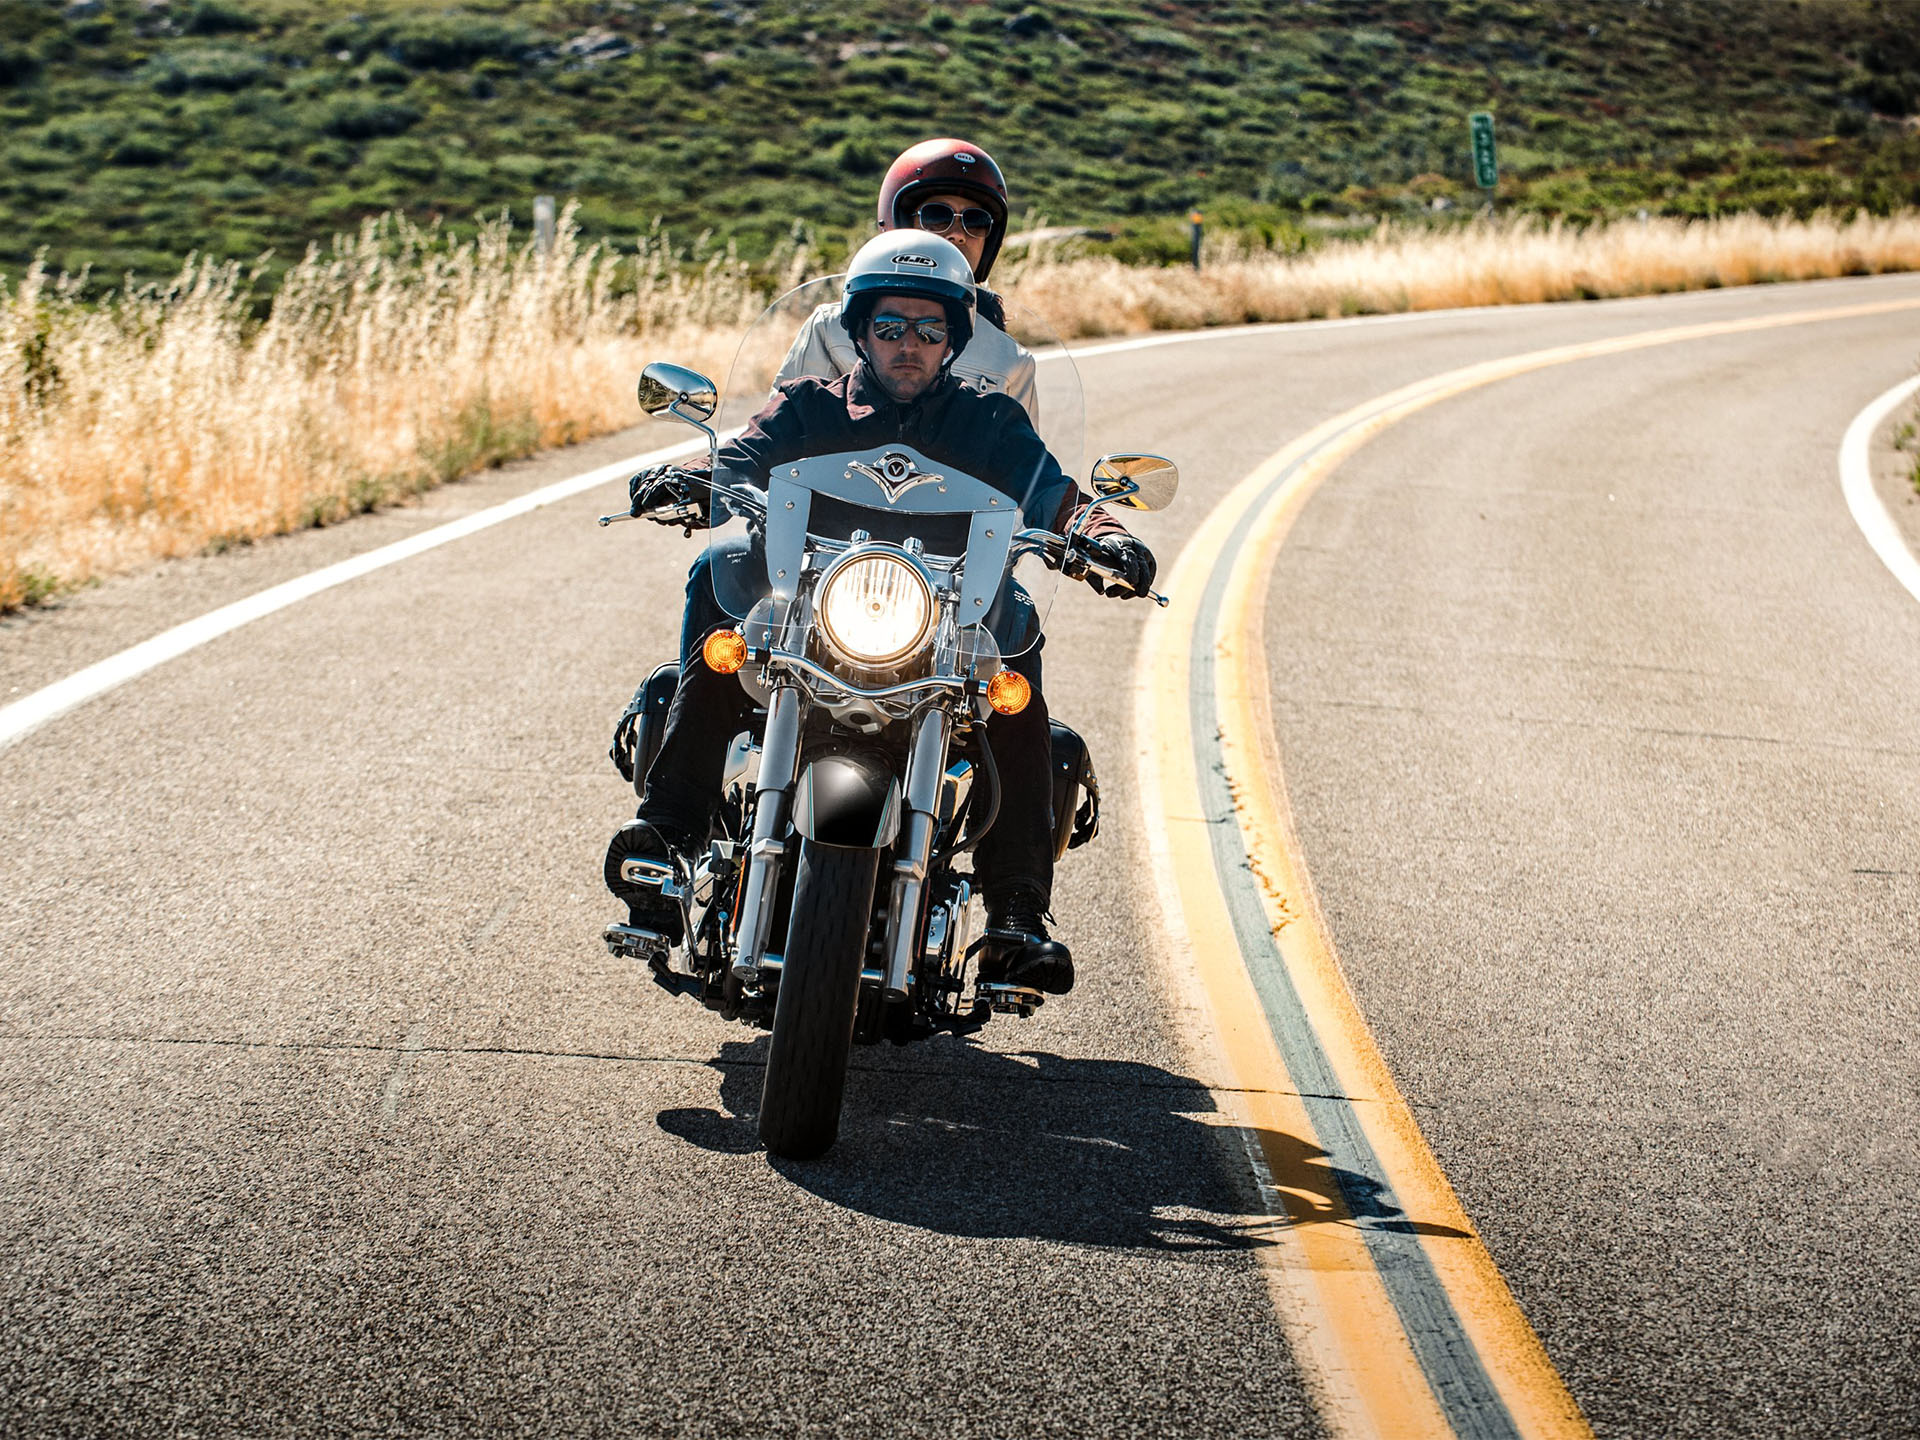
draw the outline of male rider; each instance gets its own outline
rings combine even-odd
[[[983,394],[954,380],[951,367],[974,333],[972,270],[959,250],[939,237],[901,233],[870,241],[850,264],[841,322],[856,347],[860,365],[833,381],[810,375],[780,384],[768,406],[719,455],[729,474],[764,477],[771,467],[797,458],[903,444],[992,483],[1019,501],[1027,525],[1064,530],[1085,499],[1046,449],[1021,406],[1002,394]],[[988,977],[1064,994],[1074,983],[1070,951],[1044,929],[1052,878],[1050,740],[1038,640],[1007,662],[1029,680],[1033,698],[1018,715],[994,715],[986,724],[1003,794],[999,817],[975,850],[974,874],[987,911]],[[695,643],[673,700],[661,748],[647,776],[638,817],[615,834],[605,862],[608,887],[631,907],[633,925],[678,937],[678,907],[620,879],[620,862],[704,845],[718,800],[725,754],[747,708],[737,677],[708,670]],[[689,586],[687,629],[703,635],[728,621],[711,588],[752,578],[766,592],[765,564],[754,550],[738,547],[717,555],[712,584]],[[1102,510],[1083,526],[1124,581],[1115,593],[1145,595],[1156,571],[1151,551]],[[685,475],[652,481],[645,473],[633,479],[633,508],[636,515],[683,497],[705,477]]]
[[[935,138],[911,146],[892,161],[878,193],[876,224],[881,232],[918,229],[944,237],[960,251],[976,283],[972,336],[948,363],[951,376],[977,390],[1006,393],[1021,404],[1037,427],[1039,417],[1035,357],[1005,332],[1005,310],[998,296],[983,287],[1008,232],[1008,188],[999,167],[984,149],[956,138]],[[830,380],[854,371],[861,364],[855,337],[843,325],[841,303],[818,306],[802,325],[776,377],[775,385],[810,374]],[[679,473],[704,474],[704,460],[681,468],[667,463],[652,467],[633,479],[636,485],[653,485]],[[704,635],[691,606],[680,645],[683,670],[691,666]],[[711,556],[704,550],[691,564],[688,583],[690,595],[706,590]]]
[[[984,149],[957,138],[924,140],[901,153],[889,167],[879,192],[876,218],[880,232],[914,228],[945,237],[961,251],[976,281],[974,334],[950,369],[954,377],[978,389],[1003,391],[1018,401],[1038,425],[1035,358],[1005,332],[1005,312],[1000,298],[984,286],[1007,233],[1008,191],[1000,169]],[[781,382],[806,374],[834,378],[858,367],[855,339],[840,324],[840,305],[818,308],[801,328],[776,378]]]

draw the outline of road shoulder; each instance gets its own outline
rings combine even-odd
[[[1869,448],[1869,461],[1876,493],[1904,539],[1910,552],[1920,559],[1920,488],[1916,488],[1915,477],[1920,470],[1920,438],[1910,439],[1906,449],[1895,448],[1894,438],[1901,426],[1910,424],[1920,431],[1920,395],[1898,407],[1878,429]]]

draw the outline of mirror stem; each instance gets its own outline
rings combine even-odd
[[[1095,496],[1081,511],[1070,527],[1066,538],[1070,540],[1077,536],[1081,528],[1096,509],[1139,492],[1138,484],[1129,481],[1126,489],[1118,490],[1111,494]]]

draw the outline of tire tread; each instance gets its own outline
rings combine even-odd
[[[770,1152],[785,1159],[815,1159],[833,1145],[837,1137],[879,859],[878,850],[835,847],[803,841],[794,887],[791,915],[760,1108],[759,1135]]]

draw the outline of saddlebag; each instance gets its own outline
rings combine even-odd
[[[678,662],[669,662],[658,667],[636,691],[616,725],[609,755],[618,771],[638,792],[643,789],[647,772],[660,747],[666,726],[667,712],[677,688],[680,669]]]
[[[1056,719],[1050,719],[1052,758],[1052,805],[1055,859],[1063,858],[1068,850],[1085,844],[1097,835],[1099,824],[1099,788],[1090,754],[1084,740],[1070,728]]]

